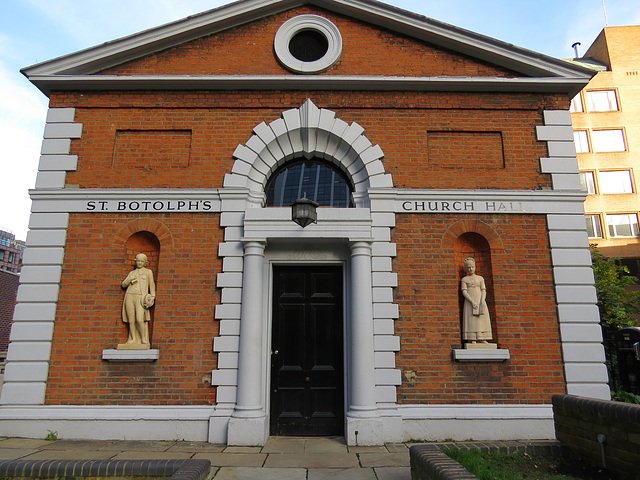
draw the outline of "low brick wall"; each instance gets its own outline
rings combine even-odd
[[[74,461],[46,460],[14,460],[0,461],[0,478],[30,479],[35,478],[41,479],[74,478],[90,477],[94,478],[117,477],[117,478],[138,477],[142,479],[156,479],[164,477],[170,480],[202,480],[208,477],[211,467],[210,460],[199,459],[189,460],[138,460],[124,461],[120,460]]]
[[[476,480],[478,478],[457,462],[441,451],[447,448],[465,451],[479,450],[483,452],[491,452],[514,453],[534,455],[562,455],[565,450],[563,446],[554,441],[502,441],[488,442],[470,442],[438,443],[414,445],[410,447],[411,480]]]
[[[561,443],[569,447],[574,455],[596,466],[602,466],[602,447],[598,440],[598,435],[602,434],[607,438],[604,444],[605,460],[607,469],[626,478],[640,480],[640,472],[637,468],[640,464],[640,405],[594,399],[569,395],[553,395],[552,400],[554,413],[556,436]]]

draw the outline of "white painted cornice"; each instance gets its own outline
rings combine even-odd
[[[55,88],[60,89],[65,82],[71,82],[75,88],[85,88],[92,83],[81,83],[78,78],[208,35],[214,34],[283,11],[305,4],[313,5],[391,30],[410,37],[515,71],[527,77],[555,77],[581,79],[585,85],[594,73],[589,69],[534,52],[372,0],[243,0],[174,22],[25,68],[21,71],[45,93]],[[56,82],[50,77],[61,77],[63,82]],[[133,83],[143,89],[144,83]],[[197,83],[197,76],[192,83]],[[106,80],[101,77],[98,82]],[[285,76],[282,81],[287,82]]]
[[[451,91],[490,92],[541,92],[545,93],[566,92],[572,95],[581,90],[589,78],[577,77],[414,77],[299,75],[269,76],[242,76],[238,75],[222,76],[157,75],[151,76],[142,75],[130,76],[100,75],[38,75],[29,78],[31,82],[47,95],[52,91],[89,90],[307,90],[311,89],[316,90],[404,91]]]

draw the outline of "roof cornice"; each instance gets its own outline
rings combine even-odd
[[[366,22],[482,60],[507,68],[526,76],[536,77],[557,76],[561,77],[592,76],[593,72],[581,67],[478,34],[373,0],[241,0],[234,3],[167,24],[25,68],[21,71],[30,79],[45,75],[87,75],[208,35],[214,34],[261,18],[305,4],[313,5]]]
[[[47,96],[53,91],[88,90],[116,91],[121,90],[307,90],[334,91],[338,90],[369,91],[439,91],[516,92],[567,93],[573,96],[588,83],[589,78],[581,77],[413,77],[353,76],[303,75],[269,76],[244,76],[236,75],[214,76],[168,76],[60,75],[40,75],[29,78]]]

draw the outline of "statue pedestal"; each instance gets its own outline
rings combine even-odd
[[[125,343],[126,344],[118,344],[116,348],[118,349],[116,350],[150,350],[150,345],[148,344],[137,344],[133,343],[129,344]]]
[[[494,348],[474,349],[454,349],[452,353],[453,359],[460,362],[503,362],[510,359],[510,351],[507,349],[499,349],[495,348],[495,344],[488,344],[490,345],[494,345]]]
[[[113,362],[153,362],[159,359],[159,349],[148,349],[105,349],[102,353],[102,360]]]
[[[493,343],[465,343],[464,348],[468,350],[493,350],[497,349],[497,344]]]

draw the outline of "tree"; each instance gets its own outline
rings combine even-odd
[[[619,390],[621,386],[618,376],[616,347],[614,333],[621,328],[638,325],[638,321],[636,316],[640,314],[640,292],[629,288],[638,283],[638,279],[630,275],[628,268],[618,263],[619,258],[608,258],[598,251],[595,245],[591,245],[592,267],[594,271],[596,288],[606,355],[606,360],[609,371],[610,381],[612,390]]]

